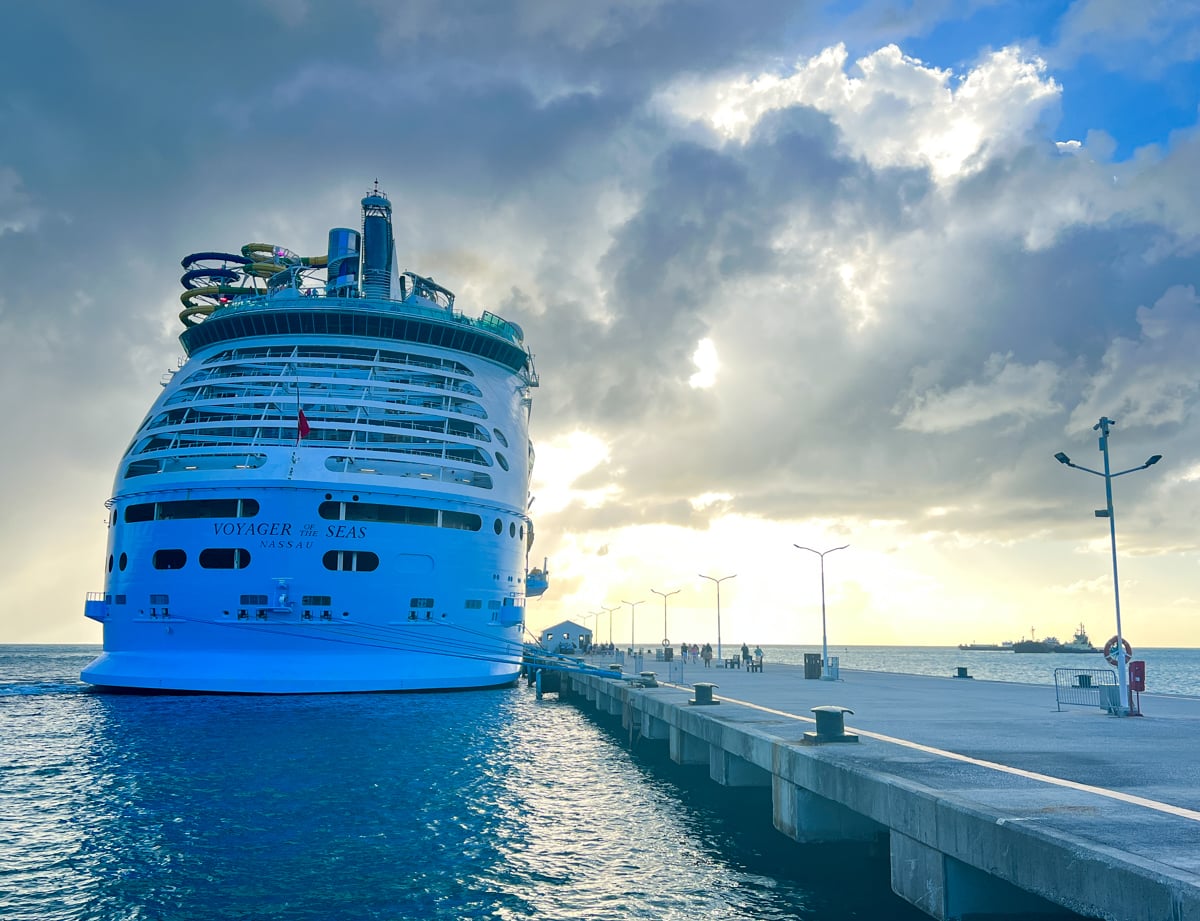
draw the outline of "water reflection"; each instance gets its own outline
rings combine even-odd
[[[74,678],[45,693],[33,688],[0,696],[0,769],[0,917],[13,920],[256,919],[545,918],[779,918],[922,917],[889,895],[884,858],[853,850],[802,849],[770,828],[769,791],[726,791],[699,774],[625,750],[607,731],[569,704],[536,700],[527,689],[450,694],[277,697],[145,696],[87,694]],[[22,667],[0,673],[0,688]]]

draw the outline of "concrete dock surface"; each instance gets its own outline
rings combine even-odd
[[[804,797],[813,791],[892,830],[893,888],[936,918],[968,917],[986,905],[990,911],[1038,914],[1038,910],[984,886],[957,884],[958,896],[947,895],[953,877],[980,871],[1086,916],[1153,921],[1200,921],[1200,699],[1142,694],[1141,716],[1117,717],[1098,707],[1065,706],[1057,710],[1054,687],[842,669],[839,681],[805,679],[803,667],[766,663],[762,673],[686,664],[645,661],[642,669],[654,672],[663,687],[637,692],[645,713],[713,748],[740,749],[739,755],[773,775],[778,789],[782,760],[805,762],[786,770]],[[845,732],[860,735],[858,744],[801,745],[804,733],[813,731],[813,706],[846,706]],[[696,682],[712,682],[719,705],[701,708],[690,704]],[[768,740],[776,752],[752,751],[746,738]],[[739,741],[714,731],[716,725],[740,730]],[[682,735],[672,741],[672,753],[684,751]],[[780,819],[777,802],[776,827],[792,826],[793,819]],[[930,871],[934,851],[942,865]]]

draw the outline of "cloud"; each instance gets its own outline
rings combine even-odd
[[[1149,0],[1134,4],[1113,0],[1075,0],[1062,18],[1057,53],[1067,57],[1087,55],[1106,62],[1108,67],[1119,67],[1150,75],[1160,72],[1174,62],[1200,60],[1200,5],[1194,0]]]
[[[892,44],[854,62],[859,78],[846,73],[847,49],[841,44],[796,65],[791,76],[766,74],[709,82],[688,79],[662,93],[663,105],[685,117],[705,120],[724,136],[745,141],[768,113],[803,104],[830,115],[849,151],[877,168],[898,167],[928,168],[936,179],[947,180],[975,169],[990,156],[1023,144],[1057,102],[1062,89],[1046,73],[1044,61],[1023,56],[1017,47],[992,52],[962,77],[905,55]]]
[[[1104,355],[1102,365],[1089,382],[1083,400],[1072,412],[1069,427],[1078,430],[1091,426],[1092,419],[1107,414],[1129,425],[1160,426],[1171,424],[1185,425],[1193,421],[1200,385],[1196,372],[1196,356],[1200,347],[1200,301],[1193,286],[1178,285],[1171,288],[1151,307],[1139,306],[1135,314],[1142,333],[1138,339],[1116,338]]]
[[[1078,544],[1094,530],[1084,482],[1065,487],[1051,453],[1073,447],[1101,414],[1120,419],[1120,445],[1166,455],[1153,476],[1129,477],[1126,534],[1147,550],[1194,545],[1195,480],[1170,473],[1200,469],[1189,356],[1197,353],[1195,284],[1200,272],[1200,141],[1194,121],[1122,163],[1112,159],[1121,124],[1073,138],[1057,136],[1058,113],[1083,93],[1019,40],[919,60],[906,38],[932,35],[975,7],[865,3],[844,21],[795,3],[601,3],[567,11],[558,3],[342,3],[333,28],[324,3],[277,0],[205,7],[209,22],[238,22],[212,41],[222,66],[196,68],[196,24],[168,5],[27,4],[9,21],[9,52],[0,62],[0,270],[0,398],[13,451],[1,482],[10,525],[0,536],[0,589],[39,599],[74,622],[79,595],[96,587],[106,534],[98,518],[120,455],[177,355],[180,257],[264,239],[303,253],[322,252],[328,226],[357,226],[358,200],[377,176],[394,201],[400,262],[453,288],[465,313],[493,310],[523,326],[541,378],[531,417],[538,461],[536,557],[571,575],[538,605],[570,605],[687,552],[723,559],[732,540],[747,567],[772,557],[754,544],[797,533],[877,544],[893,578],[908,565],[906,604],[933,606],[964,557],[983,570],[989,551],[1033,574],[1044,561],[1019,556],[1030,541]],[[67,526],[95,520],[52,567],[29,562]],[[1096,32],[1078,4],[1067,30]],[[590,569],[602,546],[610,569]],[[34,635],[13,619],[9,635]]]
[[[1006,355],[992,354],[983,368],[983,382],[972,381],[944,392],[935,386],[918,391],[910,391],[904,401],[907,405],[900,423],[901,428],[928,433],[948,432],[994,420],[1014,417],[1018,425],[1035,418],[1053,415],[1063,408],[1052,399],[1062,374],[1052,363],[1043,360],[1029,367],[1013,362],[1011,353]]]

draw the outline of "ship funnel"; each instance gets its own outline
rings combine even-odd
[[[390,202],[384,193],[380,192],[376,183],[375,191],[362,199],[362,292],[364,297],[390,298],[391,293],[393,243]]]
[[[345,228],[334,228],[329,231],[327,258],[327,271],[326,294],[330,296],[357,296],[361,238],[358,231]]]

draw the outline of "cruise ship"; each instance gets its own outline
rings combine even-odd
[[[325,253],[304,257],[275,244],[249,243],[236,252],[200,252],[183,258],[181,344],[188,358],[163,378],[163,388],[119,462],[109,508],[104,590],[87,595],[84,615],[103,624],[103,652],[81,672],[83,680],[99,688],[227,693],[319,693],[488,688],[515,683],[521,662],[526,600],[547,591],[547,567],[528,568],[534,526],[528,514],[533,450],[528,435],[532,391],[539,381],[520,326],[487,312],[468,318],[455,305],[454,293],[429,278],[396,268],[390,201],[377,185],[362,201],[362,229],[332,228]]]

